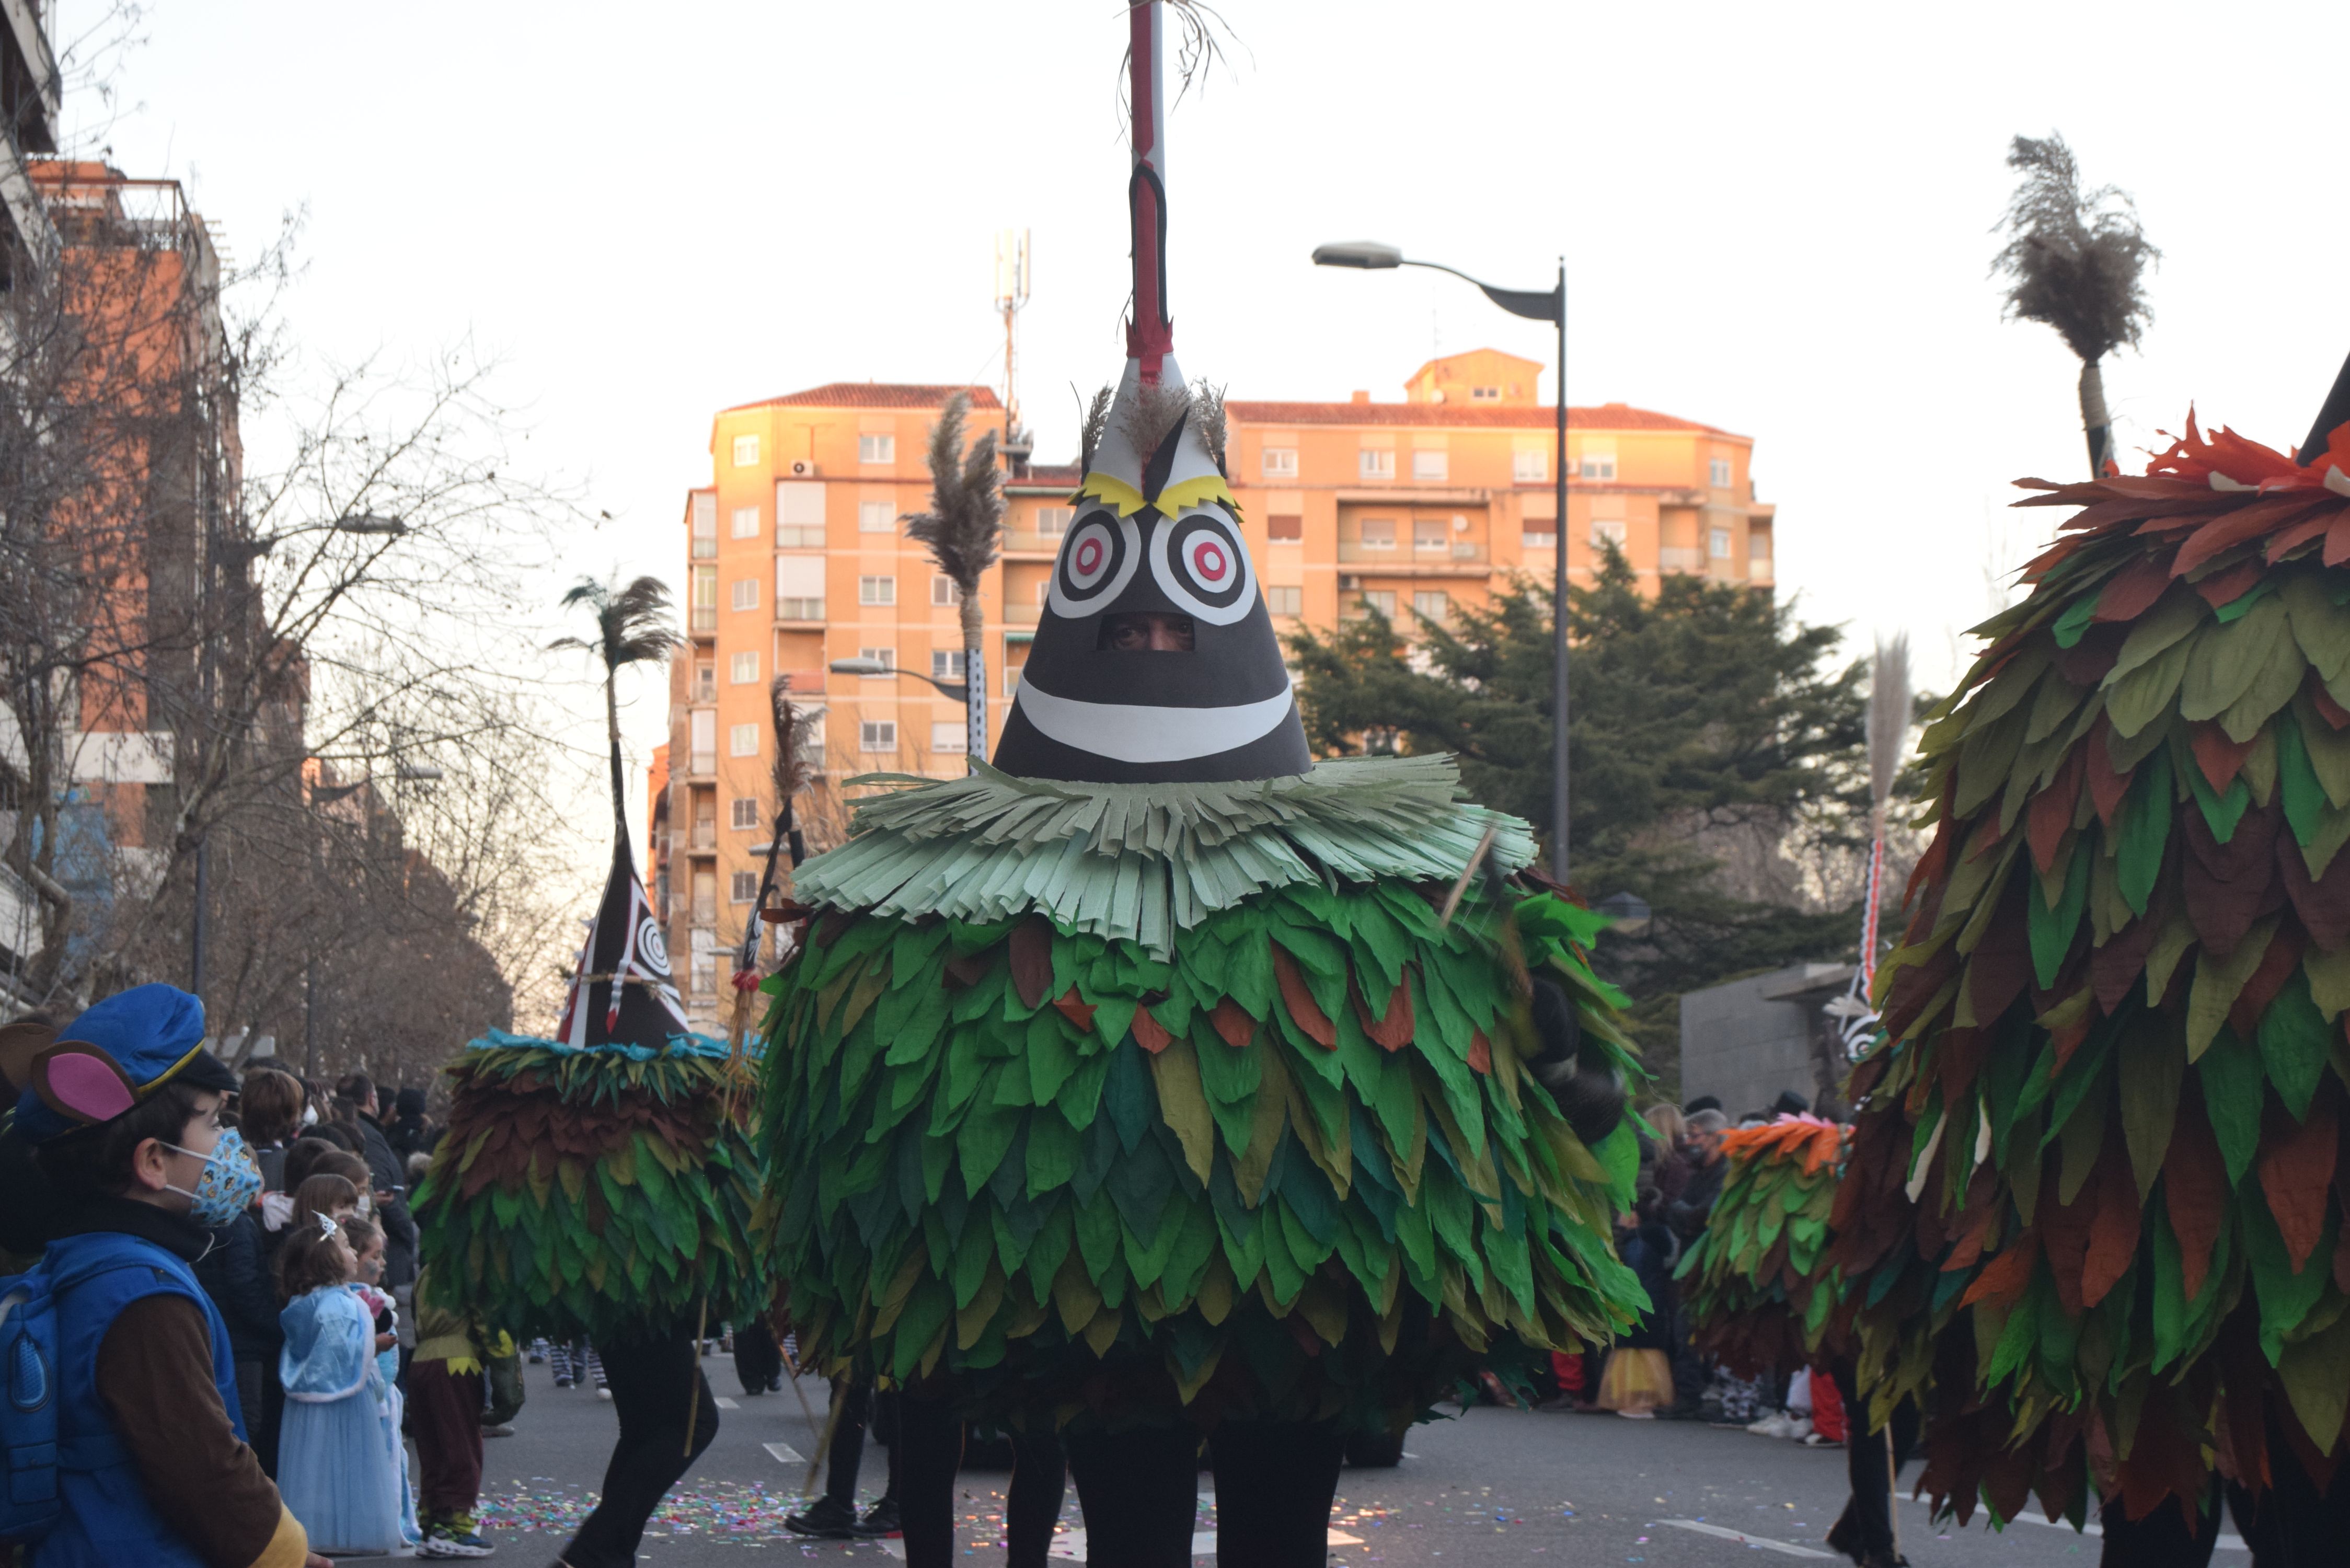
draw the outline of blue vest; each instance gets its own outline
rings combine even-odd
[[[97,1387],[96,1370],[100,1344],[119,1314],[134,1301],[159,1293],[182,1295],[198,1304],[210,1329],[214,1379],[238,1438],[245,1437],[230,1344],[220,1314],[181,1257],[158,1245],[120,1232],[97,1232],[66,1237],[48,1244],[42,1265],[52,1276],[57,1303],[59,1421],[58,1489],[66,1511],[54,1532],[31,1548],[27,1568],[102,1568],[137,1563],[145,1568],[208,1568],[194,1549],[151,1508]]]

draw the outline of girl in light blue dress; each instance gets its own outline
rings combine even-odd
[[[385,1554],[402,1546],[402,1460],[391,1397],[376,1362],[375,1326],[363,1303],[348,1287],[356,1276],[356,1259],[333,1221],[321,1216],[284,1242],[277,1262],[285,1342],[280,1368],[286,1397],[278,1483],[285,1505],[307,1529],[313,1551],[333,1554]]]
[[[406,1447],[398,1437],[403,1428],[404,1397],[399,1386],[398,1308],[395,1299],[381,1287],[385,1270],[385,1245],[382,1231],[368,1219],[355,1217],[337,1221],[356,1260],[356,1279],[349,1287],[371,1319],[376,1364],[387,1395],[389,1428],[401,1465],[400,1490],[402,1539],[410,1547],[421,1543],[422,1533],[415,1513],[415,1501]]]

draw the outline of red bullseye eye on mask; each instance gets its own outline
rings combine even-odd
[[[1255,602],[1255,586],[1236,524],[1218,506],[1201,506],[1187,510],[1171,523],[1162,523],[1155,532],[1151,545],[1153,575],[1160,588],[1183,610],[1212,625],[1229,625],[1245,616]]]
[[[1125,588],[1140,564],[1141,551],[1138,524],[1106,509],[1088,513],[1073,526],[1064,542],[1055,568],[1050,597],[1055,613],[1069,617],[1087,616],[1105,607]]]

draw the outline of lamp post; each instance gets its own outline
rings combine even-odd
[[[907,669],[902,669],[874,659],[859,657],[830,660],[827,668],[833,674],[864,677],[891,675],[910,677],[926,681],[949,699],[960,703],[968,703],[969,683],[946,681]]]
[[[194,853],[191,950],[191,992],[201,998],[206,981],[209,888],[208,861],[209,828],[200,831]],[[246,571],[254,558],[269,553],[280,542],[296,533],[312,530],[298,530],[238,540],[207,540],[207,553]],[[365,513],[344,514],[324,524],[321,531],[391,538],[402,537],[411,530],[404,518]],[[208,710],[211,692],[211,637],[204,638],[199,647],[199,693]],[[209,571],[205,573],[205,587],[209,587]]]
[[[1568,757],[1569,753],[1569,655],[1567,637],[1568,575],[1566,524],[1565,272],[1562,256],[1555,286],[1550,292],[1501,289],[1442,264],[1406,258],[1397,247],[1373,242],[1347,242],[1319,245],[1311,255],[1315,265],[1368,270],[1417,266],[1445,272],[1475,285],[1491,301],[1517,317],[1552,322],[1556,326],[1558,365],[1554,462],[1555,503],[1554,619],[1555,623],[1553,828],[1552,876],[1562,884],[1569,879],[1570,860]]]

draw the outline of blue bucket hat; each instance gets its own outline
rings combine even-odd
[[[233,1073],[204,1049],[204,1012],[200,998],[167,984],[151,983],[122,992],[92,1006],[60,1030],[56,1042],[31,1058],[28,1085],[16,1101],[15,1125],[22,1137],[37,1144],[125,1114],[169,1082],[226,1092],[237,1087]]]

